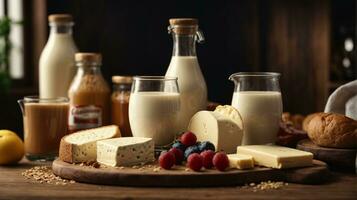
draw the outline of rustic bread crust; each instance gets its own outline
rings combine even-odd
[[[65,161],[63,162],[73,163],[73,148],[72,144],[69,143],[65,141],[65,138],[68,136],[64,136],[61,140],[60,144],[59,155],[60,160]]]
[[[320,112],[318,113],[314,113],[306,116],[304,120],[303,121],[302,126],[302,130],[307,131],[308,124],[310,123],[311,119],[317,115],[322,114],[324,113]]]
[[[340,114],[328,113],[317,113],[312,116],[310,120],[307,124],[306,130],[310,139],[316,144],[320,146],[326,147],[339,148],[357,148],[357,121]]]

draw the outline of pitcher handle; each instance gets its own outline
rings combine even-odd
[[[19,105],[21,109],[23,115],[25,115],[24,102],[25,102],[24,99],[21,99],[16,102],[19,104]]]

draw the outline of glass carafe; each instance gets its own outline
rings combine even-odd
[[[233,74],[228,78],[235,83],[235,87],[232,100],[232,106],[238,109],[238,110],[242,116],[244,125],[244,133],[242,145],[244,145],[275,143],[283,109],[282,100],[279,83],[280,73],[264,72],[242,72]]]
[[[178,77],[178,83],[180,90],[181,107],[180,116],[180,125],[179,131],[185,131],[192,116],[198,111],[206,109],[207,103],[207,87],[198,62],[196,54],[196,42],[203,42],[204,40],[202,33],[198,29],[198,19],[183,18],[179,19],[170,19],[170,25],[168,28],[170,34],[171,32],[173,39],[173,51],[171,61],[165,76]]]

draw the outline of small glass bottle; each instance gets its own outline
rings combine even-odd
[[[50,29],[50,34],[47,42],[41,54],[39,61],[39,93],[41,98],[48,98],[67,97],[67,92],[74,76],[76,72],[75,62],[74,57],[75,53],[78,51],[72,36],[72,29],[74,24],[72,16],[67,14],[55,14],[48,17]]]
[[[133,78],[130,76],[113,76],[112,78],[113,86],[113,90],[111,98],[112,107],[111,110],[111,116],[112,124],[118,125],[120,129],[121,133],[121,135],[125,137],[129,137],[132,136],[129,120],[128,112],[129,106],[129,100]]]
[[[78,69],[76,76],[75,76],[68,92],[68,94],[70,101],[70,108],[68,126],[69,131],[72,132],[80,130],[98,127],[110,124],[110,89],[102,75],[100,67],[102,59],[101,54],[93,53],[76,53],[75,58]]]

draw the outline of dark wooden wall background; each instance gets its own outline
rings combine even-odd
[[[163,75],[169,64],[172,48],[171,36],[167,34],[168,19],[174,17],[197,17],[206,38],[206,43],[202,45],[197,45],[198,58],[208,86],[210,100],[230,104],[233,91],[233,83],[227,80],[230,74],[241,71],[276,71],[282,73],[281,86],[284,100],[284,111],[305,114],[316,111],[321,111],[328,95],[326,85],[328,80],[330,43],[330,14],[331,2],[327,0],[293,0],[289,1],[281,0],[228,0],[216,1],[194,0],[146,1],[118,0],[69,0],[53,1],[47,0],[47,13],[71,13],[75,20],[74,35],[77,45],[81,51],[102,52],[104,60],[103,71],[105,77],[109,82],[112,75]],[[16,125],[1,124],[1,128],[21,129],[17,120]]]

